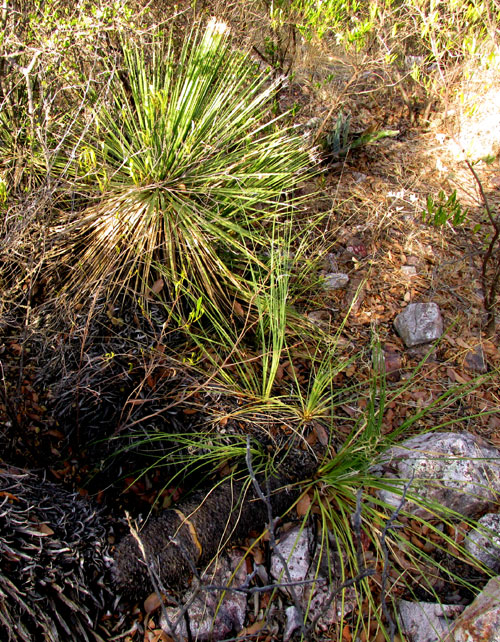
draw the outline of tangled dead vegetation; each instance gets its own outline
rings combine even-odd
[[[87,642],[101,640],[99,617],[106,604],[110,604],[108,539],[111,534],[109,524],[91,505],[79,496],[36,476],[13,468],[2,468],[0,472],[0,555],[1,561],[0,584],[0,630],[2,638],[10,642],[42,640],[49,642],[61,642],[71,639]]]

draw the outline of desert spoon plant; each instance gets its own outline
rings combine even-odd
[[[53,258],[66,260],[73,271],[65,288],[72,294],[105,283],[114,293],[128,289],[144,295],[160,280],[154,263],[161,264],[165,290],[172,296],[186,275],[219,304],[227,303],[233,291],[243,300],[248,291],[243,273],[248,264],[259,264],[258,254],[266,248],[266,227],[289,208],[296,185],[312,165],[303,140],[270,115],[270,104],[279,82],[256,70],[248,57],[230,49],[228,27],[212,18],[203,34],[197,29],[186,36],[179,52],[173,37],[156,36],[150,57],[138,45],[122,42],[125,70],[109,69],[108,94],[95,98],[92,125],[75,132],[80,141],[73,164],[61,159],[59,166],[72,175],[75,188],[94,197],[73,219],[66,218],[54,233],[61,238]]]

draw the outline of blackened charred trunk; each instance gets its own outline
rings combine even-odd
[[[203,567],[227,544],[240,542],[252,532],[261,532],[268,522],[268,505],[258,498],[251,482],[245,486],[241,483],[225,481],[206,494],[198,493],[175,508],[163,512],[160,517],[150,520],[138,534],[143,549],[141,553],[136,537],[129,535],[118,545],[113,572],[114,579],[120,591],[131,597],[144,597],[154,590],[151,574],[159,587],[175,587],[187,579],[196,567]],[[282,515],[299,496],[301,491],[297,485],[289,486],[290,479],[273,477],[267,482],[260,480],[264,495],[269,488],[269,501],[273,517]],[[306,466],[304,474],[310,473]]]

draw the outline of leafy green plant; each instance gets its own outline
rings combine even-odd
[[[355,43],[359,46],[363,43],[366,35],[373,27],[372,6],[367,12],[364,3],[357,0],[323,0],[319,2],[315,0],[279,0],[265,3],[271,20],[275,28],[286,23],[293,23],[301,36],[307,40],[321,40],[328,35],[335,34],[337,40],[341,40],[349,45]]]
[[[328,35],[334,35],[337,43],[342,43],[346,49],[354,45],[358,50],[373,43],[374,34],[397,46],[397,41],[408,45],[413,49],[406,54],[427,53],[436,61],[467,55],[476,55],[481,52],[481,46],[485,41],[494,40],[498,9],[493,0],[476,0],[466,3],[456,0],[445,3],[435,0],[413,0],[403,3],[393,0],[370,2],[351,0],[280,0],[273,2],[263,2],[275,29],[288,23],[294,23],[299,33],[307,40],[323,39]]]
[[[295,4],[301,8],[301,15],[302,19],[299,28],[303,36],[308,39],[324,38],[328,35],[333,35],[337,43],[342,43],[346,50],[353,48],[360,50],[366,45],[376,25],[376,17],[381,9],[377,3],[368,3],[357,0],[326,0],[322,2],[314,2],[314,0],[296,0]]]
[[[187,282],[196,283],[209,299],[228,308],[234,294],[246,298],[251,294],[242,275],[248,264],[259,266],[258,253],[264,251],[267,241],[266,227],[290,208],[296,183],[310,170],[311,162],[302,139],[280,124],[279,119],[269,120],[269,106],[278,85],[265,74],[256,73],[247,57],[229,49],[227,26],[212,20],[203,33],[197,30],[188,35],[178,53],[172,36],[166,41],[158,36],[149,54],[130,42],[123,42],[125,70],[109,69],[109,96],[95,104],[93,135],[86,135],[73,166],[75,187],[88,191],[91,184],[100,184],[96,202],[56,230],[64,239],[54,257],[63,256],[76,267],[66,288],[74,293],[107,281],[114,292],[129,289],[147,296],[159,275],[155,265],[159,264],[168,294],[175,298],[176,285],[189,274]]]
[[[457,198],[456,189],[447,197],[444,191],[441,189],[436,198],[431,195],[427,196],[426,208],[423,212],[423,221],[436,227],[442,227],[443,225],[450,224],[454,226],[461,226],[465,221],[468,214],[468,210],[463,208]]]
[[[273,69],[287,75],[292,72],[295,62],[295,58],[301,41],[321,41],[334,34],[337,41],[341,42],[348,48],[353,45],[360,49],[365,42],[367,35],[372,31],[374,24],[371,6],[368,11],[364,11],[363,3],[355,0],[277,0],[256,0],[256,12],[265,14],[266,33],[262,45],[252,47],[266,63],[270,64]]]
[[[445,56],[457,56],[465,53],[474,54],[488,33],[494,32],[495,17],[499,9],[494,3],[487,0],[473,0],[467,3],[453,0],[445,4],[432,0],[412,0],[409,4],[409,11],[413,13],[414,19],[418,26],[422,42],[428,46],[434,57],[438,60]]]

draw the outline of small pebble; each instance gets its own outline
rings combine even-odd
[[[342,289],[346,287],[349,282],[349,276],[344,273],[327,273],[324,278],[324,287],[329,290]]]
[[[406,276],[410,277],[415,276],[417,275],[417,271],[415,266],[411,265],[405,265],[401,266],[401,272]]]

